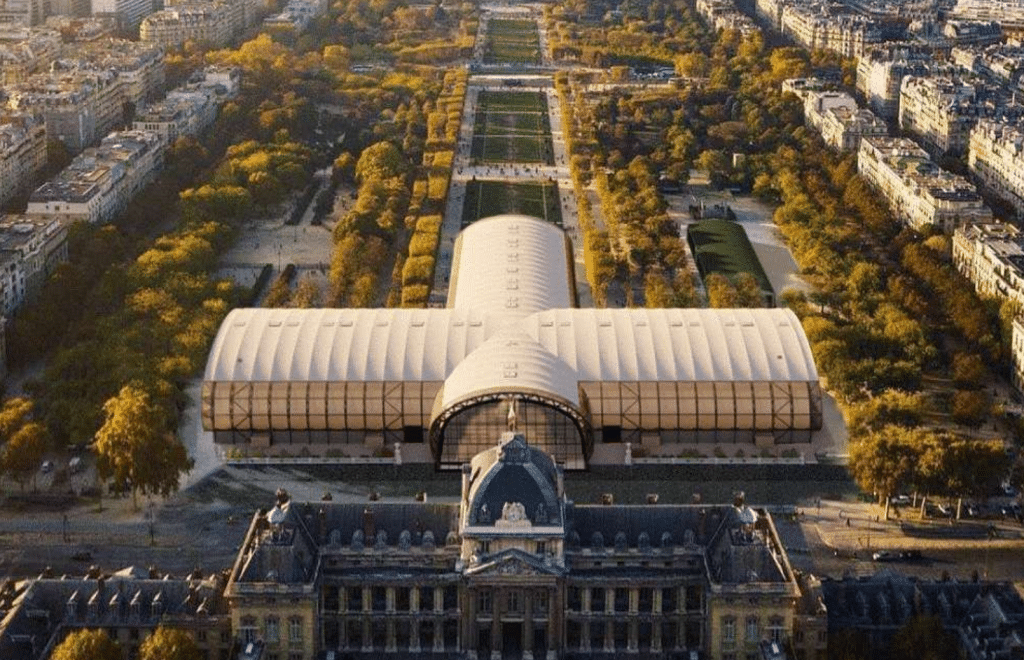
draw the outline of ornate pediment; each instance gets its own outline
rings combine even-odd
[[[525,576],[555,575],[561,572],[558,566],[546,564],[543,560],[518,550],[511,550],[488,558],[468,568],[465,573],[478,577]]]

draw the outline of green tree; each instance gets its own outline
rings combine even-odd
[[[104,630],[94,629],[81,629],[72,631],[54,650],[50,657],[51,660],[121,660],[122,654],[120,646]]]
[[[117,395],[106,402],[102,407],[107,419],[96,434],[97,468],[102,479],[112,478],[119,489],[130,487],[136,508],[138,491],[166,496],[178,488],[180,474],[190,469],[194,463],[179,440],[170,433],[166,413],[151,401],[150,395],[137,384],[130,384],[123,387]]]
[[[160,626],[142,643],[139,649],[139,660],[200,660],[203,656],[193,640],[192,636],[183,630]]]

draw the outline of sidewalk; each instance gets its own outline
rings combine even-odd
[[[881,520],[882,508],[873,504],[836,501],[821,501],[820,507],[814,505],[799,507],[801,525],[812,525],[824,544],[844,554],[851,554],[855,551],[930,549],[1024,549],[1024,531],[1019,526],[996,520],[986,521],[962,520],[951,524],[945,521],[919,520],[913,507],[901,507],[902,519],[894,517],[890,507],[890,521]],[[997,534],[992,538],[967,538],[952,536],[948,538],[915,536],[906,534],[901,527],[901,523],[927,526],[940,536],[946,528],[953,534],[970,526],[995,524]]]

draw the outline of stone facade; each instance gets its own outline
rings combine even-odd
[[[290,502],[281,494],[277,508],[254,517],[226,590],[240,641],[281,657],[310,660],[332,650],[339,657],[458,657],[480,660],[496,658],[609,658],[625,652],[636,658],[688,657],[691,650],[714,660],[758,650],[760,643],[773,641],[789,646],[801,592],[768,513],[743,506],[653,505],[642,506],[576,505],[566,499],[561,468],[517,433],[508,432],[500,445],[480,454],[464,467],[459,504],[350,504]],[[732,620],[745,627],[731,642],[724,622]],[[295,639],[283,633],[286,620],[303,631]]]
[[[982,183],[984,187],[1012,205],[1018,213],[1024,213],[1024,132],[1014,124],[984,120],[980,120],[971,132],[968,153],[968,163],[971,171]]]
[[[30,189],[43,170],[46,164],[46,133],[45,124],[35,116],[24,113],[13,113],[6,115],[0,115],[0,206],[4,205],[16,196]]]
[[[858,155],[858,172],[882,194],[894,215],[913,229],[920,230],[926,227],[935,227],[950,234],[958,226],[969,223],[990,221],[992,214],[973,186],[963,178],[945,171],[932,162],[926,152],[908,138],[862,138]]]

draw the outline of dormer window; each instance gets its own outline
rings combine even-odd
[[[490,540],[484,540],[479,542],[478,543],[478,554],[482,555],[490,553]]]
[[[545,541],[536,541],[536,554],[543,556],[546,554],[547,548]]]

